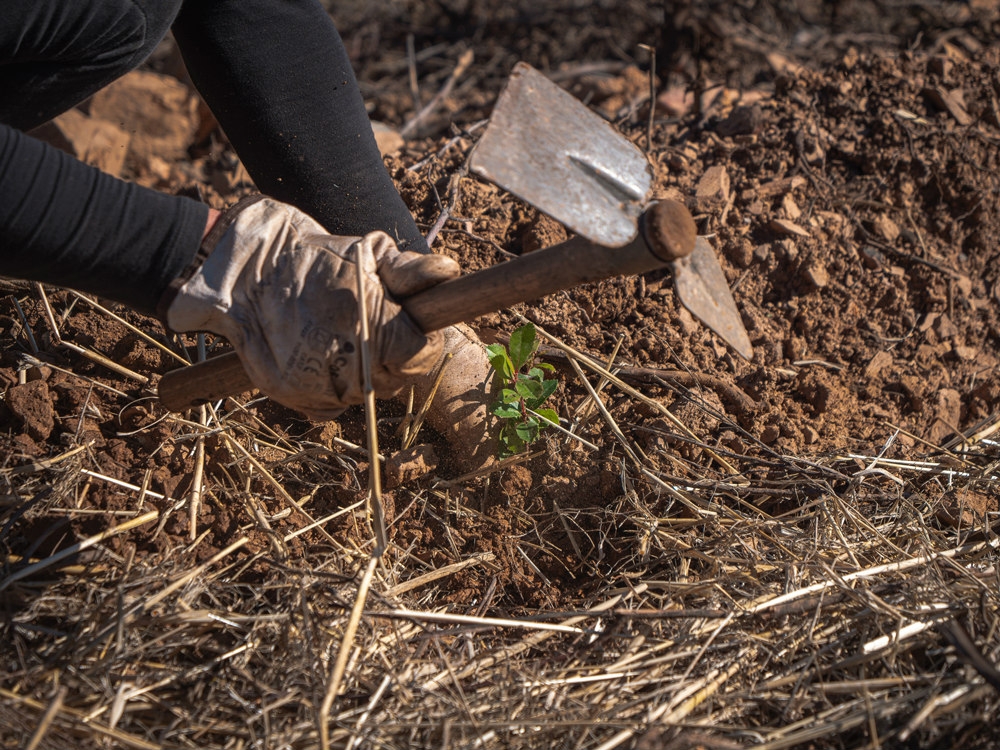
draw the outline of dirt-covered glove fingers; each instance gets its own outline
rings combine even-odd
[[[436,283],[427,284],[428,268],[442,267],[437,263],[413,263],[434,257],[410,252],[400,254],[391,238],[381,232],[373,232],[357,240],[350,252],[350,257],[365,273],[365,286],[371,344],[373,388],[380,397],[387,397],[397,393],[407,381],[431,368],[440,356],[442,341],[440,334],[433,333],[425,335],[386,291],[406,290]],[[390,288],[386,274],[398,285]]]
[[[491,387],[493,372],[484,347],[472,329],[462,323],[440,331],[444,339],[441,361],[424,376],[415,378],[417,404],[423,403],[432,389],[440,368],[445,367],[444,374],[426,417],[428,424],[447,438],[452,448],[450,460],[454,468],[461,472],[476,470],[492,461],[496,454],[497,446],[495,438],[489,431],[488,405],[492,402]],[[445,355],[452,355],[446,362]]]
[[[459,264],[450,257],[436,254],[423,254],[409,251],[386,254],[379,265],[378,272],[387,290],[398,299],[402,299],[422,291],[444,281],[458,277],[462,273]]]

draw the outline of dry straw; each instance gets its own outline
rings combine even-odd
[[[502,497],[498,486],[513,464],[461,479],[428,476],[392,490],[393,511],[380,522],[377,461],[358,465],[379,454],[379,445],[291,436],[255,418],[249,407],[230,400],[194,420],[167,416],[128,432],[131,446],[152,435],[186,459],[174,497],[157,489],[144,462],[113,464],[88,441],[0,469],[0,541],[5,566],[0,577],[0,735],[14,746],[66,748],[480,748],[895,747],[977,743],[994,732],[997,693],[987,680],[1000,652],[996,516],[956,510],[942,521],[944,498],[997,498],[998,417],[950,449],[962,460],[930,461],[897,445],[876,455],[788,456],[770,452],[708,406],[698,388],[673,383],[672,394],[714,420],[711,434],[680,421],[657,391],[642,391],[550,336],[572,362],[564,374],[570,411],[595,416],[570,423],[576,440],[553,430],[531,465],[548,464],[546,481],[561,481],[567,466],[604,460],[619,475],[608,495],[535,507],[523,529],[492,549],[477,549],[476,524],[489,522],[482,499]],[[559,595],[554,604],[525,606],[505,567],[518,564],[538,588],[547,579]],[[403,531],[410,518],[432,519],[439,534],[419,549]],[[654,431],[636,421],[638,405],[664,419]],[[120,409],[135,398],[101,388],[100,398]],[[24,298],[25,329],[47,324]],[[101,379],[88,358],[87,377]]]

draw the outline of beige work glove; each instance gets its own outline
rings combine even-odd
[[[249,377],[259,389],[273,399],[316,420],[334,419],[349,405],[364,401],[357,291],[358,259],[365,270],[365,296],[368,314],[373,387],[378,396],[390,396],[414,378],[428,372],[441,358],[443,333],[423,334],[390,295],[405,297],[460,274],[459,264],[446,256],[399,252],[393,240],[383,232],[373,232],[361,238],[330,236],[319,223],[292,206],[266,198],[239,204],[222,215],[203,245],[204,262],[196,263],[172,285],[160,307],[164,322],[176,332],[207,331],[222,335],[233,345]]]
[[[493,399],[490,390],[494,374],[484,346],[470,326],[459,324],[443,330],[444,341],[440,358],[428,374],[414,379],[417,406],[424,402],[432,387],[439,369],[444,366],[444,375],[426,416],[427,423],[447,439],[452,450],[449,458],[454,469],[461,473],[471,472],[487,466],[497,457],[497,441],[489,429],[490,423],[488,408]]]

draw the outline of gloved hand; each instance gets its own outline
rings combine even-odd
[[[240,204],[224,213],[203,244],[203,261],[198,260],[172,285],[160,307],[165,323],[176,332],[209,331],[224,336],[233,346],[252,381],[268,396],[317,420],[335,418],[348,405],[363,402],[363,379],[360,353],[357,281],[359,259],[365,269],[365,258],[375,259],[365,271],[365,294],[368,313],[373,386],[379,397],[392,395],[411,379],[425,373],[441,358],[442,333],[423,334],[390,295],[405,297],[460,274],[459,264],[446,256],[399,252],[393,240],[383,232],[373,232],[361,238],[330,236],[316,221],[290,205],[264,198]]]
[[[447,439],[452,449],[450,460],[454,469],[460,473],[471,472],[489,465],[495,459],[498,445],[495,436],[489,431],[490,421],[488,407],[494,399],[491,393],[493,373],[484,345],[468,325],[458,324],[442,331],[444,342],[441,359],[428,374],[414,379],[417,406],[423,404],[434,383],[439,367],[445,367],[445,372],[426,417],[427,423]],[[445,361],[447,354],[452,356]]]

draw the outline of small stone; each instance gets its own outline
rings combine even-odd
[[[941,313],[937,312],[927,312],[918,324],[918,331],[923,333],[930,329],[941,316]]]
[[[722,445],[732,452],[738,455],[742,455],[747,449],[747,447],[741,439],[734,435],[731,434],[722,439]]]
[[[44,380],[48,380],[52,373],[52,368],[46,365],[42,365],[29,367],[25,374],[26,381]]]
[[[930,426],[928,438],[932,444],[938,444],[957,430],[961,418],[962,404],[961,395],[957,390],[944,388],[937,393],[933,422]]]
[[[809,425],[806,425],[803,429],[802,436],[803,434],[803,442],[808,445],[814,444],[818,442],[820,438],[820,434],[816,429]]]
[[[807,266],[804,272],[805,278],[809,284],[818,289],[826,287],[829,283],[829,275],[824,265],[816,261],[814,261]]]
[[[973,283],[970,277],[962,275],[954,279],[955,288],[966,298],[971,298],[973,293]]]
[[[794,240],[790,238],[785,238],[777,242],[776,245],[781,251],[787,261],[791,262],[796,260],[799,254],[799,250]]]
[[[679,117],[688,114],[691,110],[694,104],[694,94],[685,86],[680,86],[674,85],[669,87],[660,94],[657,99],[657,103],[666,113],[670,117]]]
[[[947,314],[942,314],[938,319],[935,327],[939,337],[943,340],[951,339],[959,334],[958,328],[952,320]]]
[[[888,216],[883,214],[878,216],[873,222],[873,226],[876,232],[885,240],[890,243],[895,241],[900,235],[900,230],[897,224],[891,220]]]
[[[964,345],[956,345],[953,350],[960,359],[966,361],[973,361],[977,359],[978,351],[976,347]]]
[[[728,201],[730,186],[729,174],[723,166],[713,166],[708,169],[701,178],[696,188],[695,196],[697,209],[701,211],[706,211],[723,206]]]
[[[697,322],[688,310],[684,306],[679,306],[677,314],[677,324],[683,334],[688,337],[694,337],[702,331],[701,325]]]
[[[859,255],[863,266],[870,270],[881,270],[886,263],[885,255],[876,248],[870,245],[865,245],[860,248]]]

